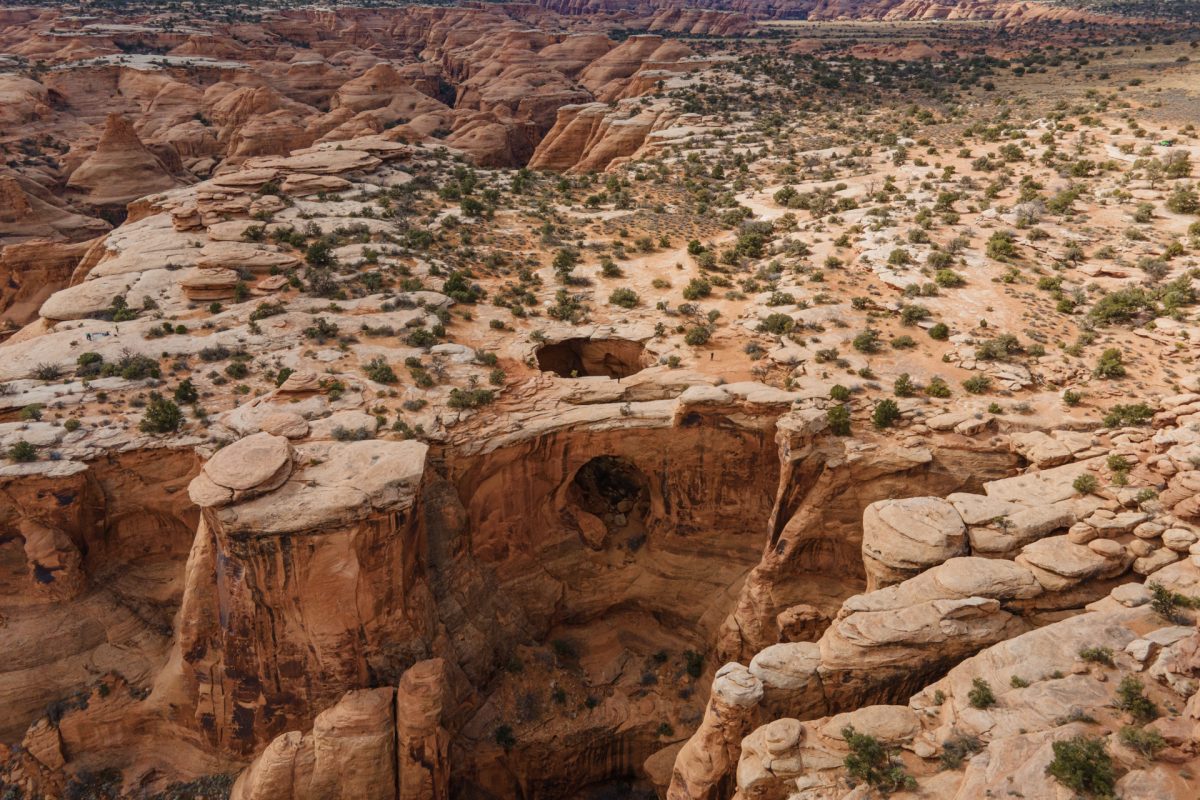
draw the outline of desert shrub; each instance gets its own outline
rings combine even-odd
[[[1134,722],[1143,724],[1157,718],[1159,713],[1157,707],[1144,693],[1144,683],[1134,675],[1126,675],[1118,686],[1115,704],[1117,708],[1128,713]]]
[[[838,404],[830,407],[827,411],[826,415],[832,434],[839,436],[846,436],[850,435],[851,429],[851,417],[849,411],[845,405]]]
[[[884,429],[890,427],[900,416],[900,411],[898,405],[892,399],[882,399],[875,407],[872,414],[872,422],[877,429]]]
[[[32,444],[25,440],[18,440],[9,447],[7,455],[10,460],[21,463],[33,462],[37,457],[36,447]]]
[[[973,708],[980,709],[988,708],[996,703],[996,697],[989,683],[983,679],[978,677],[973,679],[972,684],[972,688],[968,693],[968,701]]]
[[[944,323],[939,322],[930,327],[928,331],[928,334],[932,339],[942,341],[949,338],[949,327]]]
[[[711,332],[708,327],[701,325],[697,325],[688,329],[684,336],[685,343],[691,346],[700,346],[706,344],[711,337]]]
[[[624,287],[613,290],[609,298],[609,303],[627,309],[631,309],[637,306],[639,302],[639,296],[634,290]]]
[[[901,373],[896,379],[893,386],[894,394],[898,397],[911,397],[915,395],[919,388],[908,373]]]
[[[1123,726],[1119,733],[1119,738],[1122,743],[1144,756],[1153,759],[1166,745],[1165,739],[1156,731],[1148,730],[1134,726]]]
[[[930,313],[926,306],[914,305],[904,305],[900,312],[900,317],[902,324],[909,326],[914,325],[918,322],[929,317]]]
[[[1096,477],[1089,473],[1084,473],[1076,477],[1072,485],[1074,490],[1079,493],[1085,495],[1094,493],[1099,488],[1099,483]]]
[[[33,375],[37,380],[46,381],[52,381],[58,379],[62,374],[62,370],[58,365],[46,363],[40,363],[33,369]]]
[[[176,403],[185,404],[189,404],[197,402],[199,395],[194,385],[190,379],[184,379],[176,388],[174,392],[173,397]]]
[[[1105,427],[1114,428],[1128,426],[1141,426],[1147,424],[1153,416],[1153,409],[1143,402],[1136,404],[1118,404],[1111,407],[1103,419]]]
[[[323,317],[318,317],[312,326],[305,328],[303,332],[306,337],[314,340],[322,344],[328,340],[337,337],[339,330],[338,326],[334,323],[330,322]]]
[[[943,769],[958,769],[967,758],[983,749],[983,741],[976,736],[955,732],[950,738],[943,742],[943,750],[939,757]]]
[[[869,329],[857,335],[852,341],[852,346],[860,352],[868,354],[877,353],[881,348],[879,333],[873,329]]]
[[[483,389],[463,389],[453,388],[446,403],[449,407],[457,409],[475,409],[489,404],[494,401],[495,395],[493,390]]]
[[[1081,659],[1087,662],[1102,664],[1110,667],[1115,666],[1113,658],[1113,652],[1110,648],[1102,646],[1093,646],[1081,649],[1078,654]]]
[[[951,269],[943,268],[936,271],[934,279],[938,286],[945,288],[953,288],[965,285],[966,279],[960,274]]]
[[[851,778],[856,781],[860,781],[885,793],[899,790],[916,788],[916,780],[906,772],[901,762],[896,758],[893,750],[887,747],[873,736],[857,733],[851,725],[842,729],[842,735],[850,751],[843,762]]]
[[[982,394],[987,392],[991,387],[991,379],[985,375],[976,375],[964,380],[961,384],[966,391],[973,394]]]
[[[1200,608],[1200,598],[1190,597],[1171,590],[1156,581],[1152,581],[1147,584],[1152,596],[1151,603],[1152,609],[1164,620],[1177,624],[1185,624],[1189,622],[1184,615],[1179,614],[1179,608],[1195,609]]]
[[[469,274],[463,271],[452,271],[444,282],[442,292],[456,301],[465,304],[474,304],[484,297],[484,290],[477,284],[471,282]]]
[[[711,295],[712,291],[712,287],[710,282],[702,278],[693,278],[683,290],[682,293],[684,299],[691,301],[702,299]]]
[[[976,359],[986,361],[1006,361],[1021,352],[1022,348],[1017,337],[1011,334],[1002,334],[991,339],[985,340],[976,347],[975,354]]]
[[[1082,736],[1078,736],[1052,744],[1054,756],[1046,771],[1061,784],[1074,791],[1097,800],[1106,800],[1114,796],[1115,776],[1111,758],[1108,754],[1102,739]]]
[[[138,429],[145,433],[168,433],[176,431],[183,422],[183,416],[177,404],[156,392],[152,392],[149,396],[149,401]]]
[[[781,313],[773,313],[766,317],[758,326],[759,331],[777,335],[781,335],[785,334],[794,328],[795,322],[789,315]]]
[[[951,396],[951,390],[948,383],[944,379],[939,376],[933,376],[925,388],[926,395],[937,398],[947,398]]]
[[[1154,308],[1154,298],[1144,289],[1137,287],[1112,292],[1100,298],[1093,306],[1088,315],[1096,322],[1106,324],[1130,322],[1139,315]]]
[[[849,400],[851,396],[851,392],[850,389],[840,384],[836,384],[831,387],[829,393],[830,399],[840,402],[845,402]]]
[[[989,238],[986,244],[986,254],[991,258],[997,260],[1004,260],[1015,255],[1016,251],[1014,235],[1009,231],[996,231]]]
[[[1110,379],[1123,377],[1126,373],[1123,363],[1123,353],[1117,348],[1108,348],[1103,351],[1094,370],[1094,375],[1101,378]]]
[[[363,370],[367,377],[376,382],[387,384],[396,383],[398,379],[393,369],[382,356],[377,356],[369,361],[363,366]]]

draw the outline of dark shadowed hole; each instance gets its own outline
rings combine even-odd
[[[649,488],[646,476],[631,462],[620,457],[604,455],[594,458],[579,469],[573,481],[573,491],[577,504],[586,511],[602,519],[612,528],[624,527],[635,518],[643,517],[648,506]]]
[[[616,379],[627,377],[641,371],[644,367],[642,360],[644,348],[641,343],[622,339],[594,339],[574,338],[544,345],[535,352],[540,370],[551,372],[565,378],[575,378],[593,376],[604,376]]]

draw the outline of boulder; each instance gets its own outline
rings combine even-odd
[[[967,552],[966,528],[960,515],[951,503],[941,498],[919,497],[904,499],[879,501],[868,506],[863,515],[863,553],[870,590],[897,583],[931,566]]]

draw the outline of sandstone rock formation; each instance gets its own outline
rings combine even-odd
[[[128,119],[117,112],[109,115],[94,151],[72,172],[67,182],[68,188],[79,194],[84,202],[95,207],[122,206],[142,196],[172,188],[180,184],[180,180],[169,171],[167,165],[141,142]]]

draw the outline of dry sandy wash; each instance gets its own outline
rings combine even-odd
[[[1200,27],[1162,4],[759,0],[582,0],[365,8],[187,7],[147,2],[0,8],[0,748],[0,800],[579,800],[1182,799],[1200,798],[1200,518]]]

